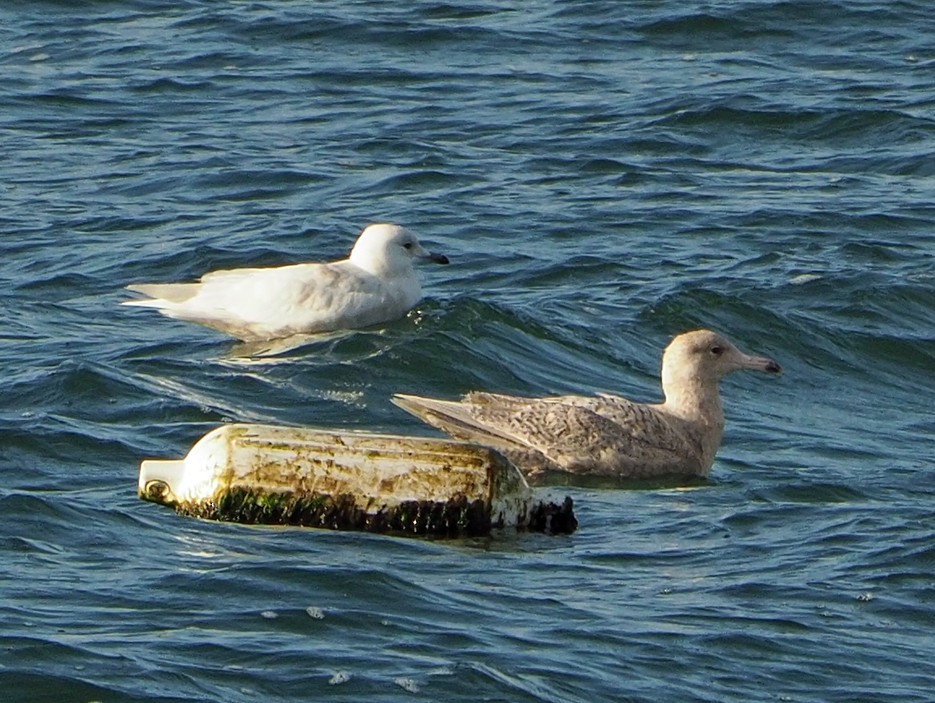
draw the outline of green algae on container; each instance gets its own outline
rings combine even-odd
[[[254,524],[275,524],[399,534],[452,537],[486,535],[494,528],[511,528],[558,533],[572,533],[577,525],[570,497],[556,503],[543,499],[530,488],[517,468],[493,448],[451,440],[332,430],[233,423],[214,429],[195,444],[184,460],[147,460],[141,464],[138,491],[143,499],[171,506],[181,514],[204,518]]]

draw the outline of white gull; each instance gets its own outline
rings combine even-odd
[[[372,224],[362,231],[347,259],[328,263],[305,263],[280,267],[221,270],[206,274],[196,283],[153,283],[128,285],[126,289],[146,295],[147,299],[125,301],[125,305],[157,308],[164,315],[206,326],[247,342],[265,341],[293,336],[367,327],[402,318],[421,298],[421,287],[413,266],[415,259],[447,264],[446,256],[427,251],[410,230],[393,224]]]
[[[779,374],[781,368],[769,357],[745,355],[721,335],[708,330],[697,330],[676,336],[663,353],[661,378],[665,401],[659,404],[640,404],[612,394],[527,398],[480,392],[469,393],[458,402],[398,394],[392,402],[456,438],[474,441],[502,450],[533,481],[551,472],[623,478],[706,477],[721,442],[725,422],[718,387],[719,378],[740,368]]]

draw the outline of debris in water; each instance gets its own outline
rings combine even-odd
[[[569,496],[560,502],[545,501],[529,487],[519,470],[495,449],[474,444],[441,439],[258,425],[230,424],[213,430],[196,443],[184,460],[146,460],[140,466],[139,497],[173,507],[178,513],[199,518],[253,524],[275,524],[420,536],[457,537],[488,535],[493,528],[508,527],[550,533],[572,533],[578,525]]]

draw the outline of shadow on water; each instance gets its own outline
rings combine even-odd
[[[359,361],[381,355],[391,348],[412,338],[429,333],[438,326],[436,319],[440,319],[439,305],[428,301],[420,307],[413,309],[402,319],[382,325],[360,329],[339,330],[323,333],[299,334],[277,339],[233,343],[220,360],[236,364],[261,364],[283,363],[300,360],[306,362],[315,357],[322,359],[324,364],[338,361]]]
[[[683,477],[677,476],[642,479],[567,473],[569,472],[549,471],[526,478],[529,484],[538,488],[572,487],[603,490],[621,489],[639,491],[668,490],[688,490],[711,487],[712,483],[702,477]]]
[[[289,357],[283,356],[292,352],[305,350],[310,352],[312,347],[327,346],[333,348],[332,342],[348,337],[353,331],[337,331],[337,332],[318,334],[297,334],[285,338],[237,343],[231,347],[223,360],[247,364],[279,361],[288,361]]]

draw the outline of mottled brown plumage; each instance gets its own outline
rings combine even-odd
[[[500,449],[529,476],[557,470],[574,474],[627,478],[706,477],[721,441],[724,420],[718,388],[718,379],[735,370],[748,369],[777,373],[781,368],[770,358],[745,355],[722,336],[708,330],[699,330],[676,336],[663,355],[662,378],[665,401],[659,404],[642,404],[609,394],[526,398],[479,392],[470,393],[457,402],[404,395],[393,396],[394,403],[457,438],[480,442]]]

